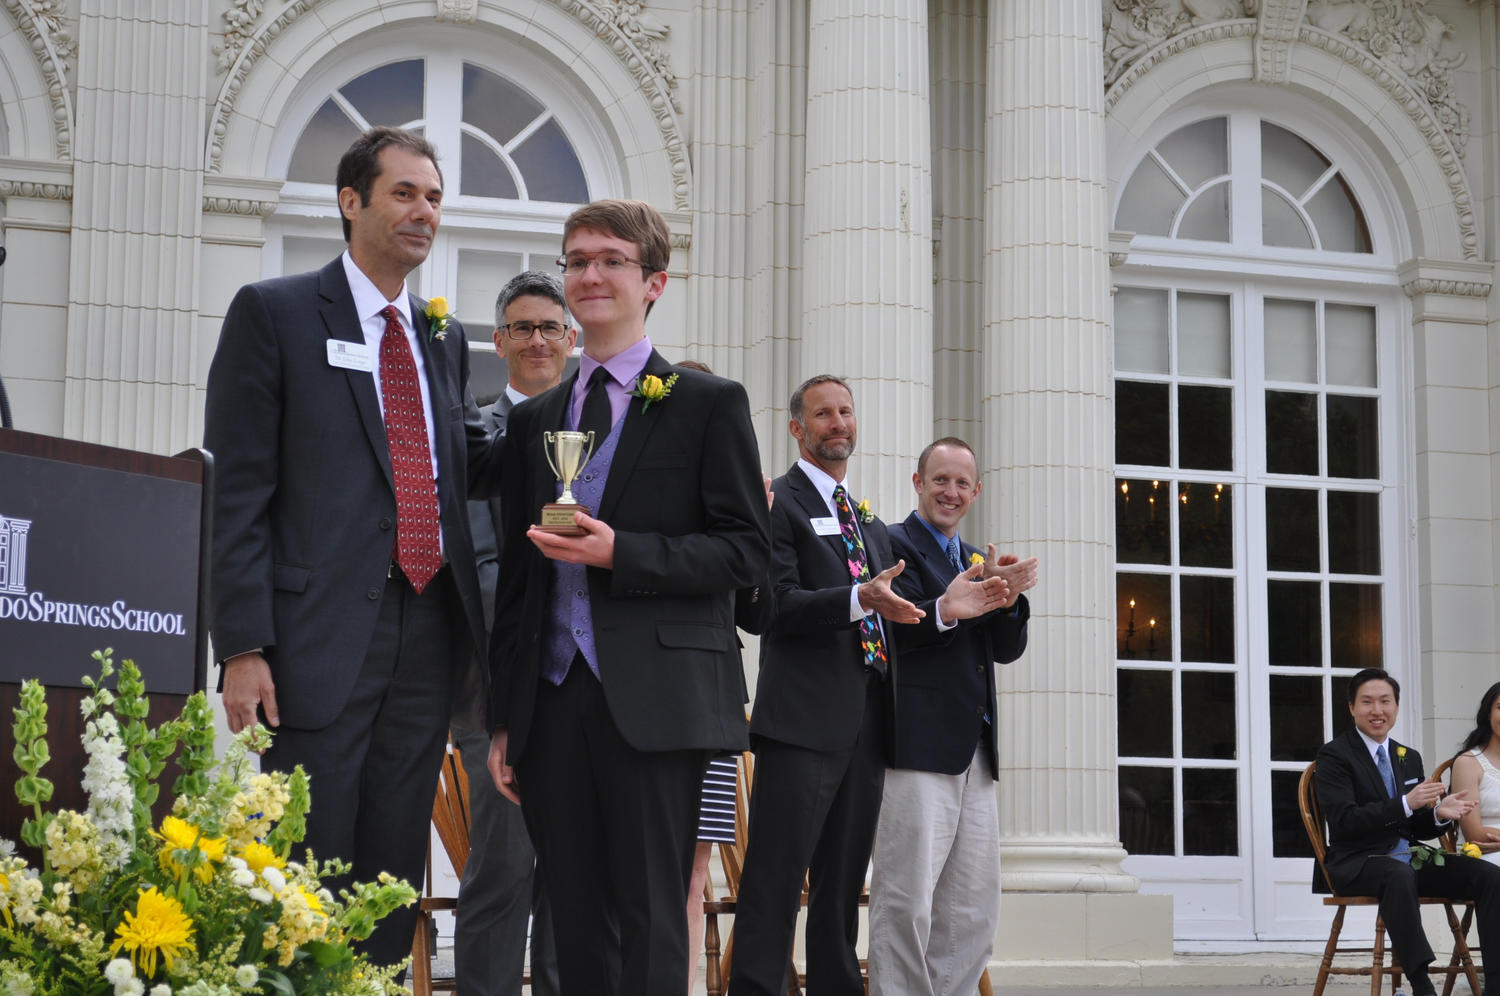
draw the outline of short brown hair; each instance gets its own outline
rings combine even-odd
[[[975,461],[976,471],[978,466],[977,456],[969,445],[963,440],[954,436],[946,436],[938,439],[927,445],[920,453],[917,465],[917,474],[922,477],[925,473],[925,465],[930,455],[937,447],[944,446],[958,448],[969,452]]]
[[[357,192],[362,206],[369,206],[374,181],[381,174],[380,152],[389,146],[398,146],[430,160],[438,172],[439,182],[443,182],[436,148],[421,135],[413,131],[387,126],[378,126],[368,130],[358,137],[341,157],[336,174],[336,191],[349,186]],[[344,238],[347,244],[351,237],[351,222],[340,209]]]
[[[815,386],[826,383],[834,383],[844,388],[849,393],[852,402],[852,390],[844,380],[834,375],[828,374],[819,374],[809,378],[796,388],[789,401],[789,409],[790,417],[805,428],[803,399],[806,391]]]
[[[644,277],[667,269],[670,257],[670,232],[663,218],[656,209],[644,201],[624,199],[607,199],[595,201],[575,210],[565,223],[562,242],[565,250],[569,239],[576,230],[590,230],[603,232],[637,245]]]

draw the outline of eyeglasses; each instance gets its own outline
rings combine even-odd
[[[617,274],[623,272],[627,266],[640,266],[644,272],[650,272],[648,267],[639,260],[631,259],[613,252],[602,252],[588,253],[578,252],[559,257],[556,262],[563,274],[568,277],[580,277],[586,272],[591,264],[597,265],[603,274]]]
[[[544,339],[556,341],[564,338],[568,330],[568,325],[552,322],[533,323],[522,321],[505,324],[500,326],[506,333],[509,338],[520,341],[529,340],[536,332],[540,332]]]

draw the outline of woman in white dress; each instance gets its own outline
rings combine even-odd
[[[1451,772],[1451,787],[1454,792],[1465,791],[1480,804],[1460,819],[1460,829],[1465,840],[1478,844],[1489,862],[1500,864],[1500,682],[1489,688],[1483,697],[1476,716],[1476,725],[1453,762]]]

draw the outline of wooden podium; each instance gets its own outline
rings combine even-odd
[[[208,590],[213,458],[202,449],[168,457],[0,428],[0,731],[0,743],[13,744],[12,725],[22,679],[35,678],[47,685],[49,762],[40,773],[56,786],[48,809],[86,809],[88,799],[80,784],[87,757],[82,749],[81,677],[98,674],[91,652],[113,647],[115,662],[132,658],[141,669],[150,701],[151,725],[176,716],[189,693],[205,688],[209,610]],[[0,837],[16,841],[24,814],[13,792],[19,771],[9,748],[0,753]],[[170,806],[170,771],[157,808]]]

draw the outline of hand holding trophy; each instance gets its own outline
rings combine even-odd
[[[574,523],[574,513],[580,511],[592,515],[591,509],[576,500],[571,491],[571,485],[591,457],[594,446],[594,432],[562,431],[543,433],[545,448],[544,452],[549,465],[562,483],[563,489],[557,501],[544,504],[541,509],[541,518],[536,528],[556,535],[577,536],[583,535],[585,531]]]

